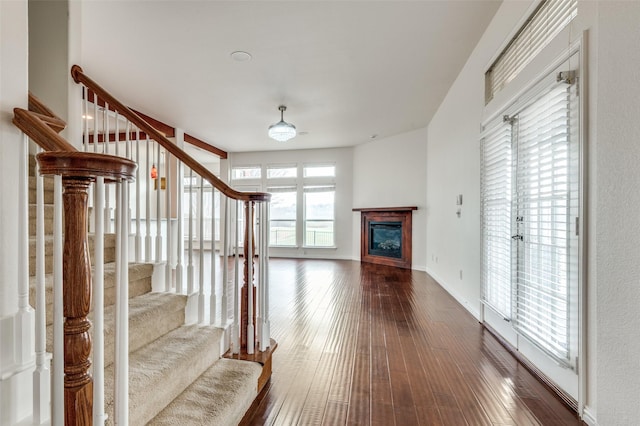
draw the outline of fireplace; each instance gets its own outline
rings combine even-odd
[[[352,209],[361,212],[361,261],[387,265],[410,269],[411,265],[412,245],[412,231],[411,227],[412,211],[418,207],[398,207],[396,208],[372,208]]]
[[[369,235],[368,254],[393,258],[402,258],[402,222],[398,221],[388,222],[389,221],[381,222],[371,221],[369,224]]]

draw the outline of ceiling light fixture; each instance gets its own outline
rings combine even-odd
[[[296,136],[296,127],[292,124],[285,122],[283,118],[283,114],[287,107],[282,105],[278,108],[281,113],[281,120],[277,123],[270,126],[268,130],[268,136],[273,139],[280,142],[284,142],[290,140]]]
[[[239,62],[246,62],[251,60],[252,58],[251,54],[247,52],[243,51],[235,51],[230,54],[230,55],[233,60]]]

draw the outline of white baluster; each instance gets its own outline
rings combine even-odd
[[[175,243],[176,249],[173,255],[177,255],[175,271],[176,281],[176,293],[180,294],[184,294],[184,279],[183,275],[184,253],[184,227],[183,223],[184,217],[184,171],[182,161],[176,159],[176,191],[175,189],[177,208],[177,240]],[[182,149],[184,149],[184,131],[179,128],[175,128],[175,136],[176,144]]]
[[[116,156],[120,156],[119,151],[120,136],[119,135],[119,127],[118,112],[114,112],[115,120],[114,118],[115,123],[114,142],[115,148],[114,146],[114,151]],[[107,140],[107,153],[109,153],[109,148],[108,143],[110,140],[110,136],[108,136],[106,142]],[[128,130],[128,123],[127,121],[127,125],[124,129]]]
[[[223,221],[222,252],[222,289],[221,312],[221,326],[226,328],[228,320],[228,265],[229,243],[229,228],[230,224],[229,219],[229,199],[221,194],[221,201],[223,204],[222,213],[223,211]]]
[[[263,238],[262,231],[263,228],[262,223],[263,216],[262,205],[264,203],[255,203],[255,210],[256,219],[255,232],[255,243],[252,245],[256,247],[256,251],[253,258],[257,257],[257,262],[258,276],[254,276],[256,291],[256,296],[253,301],[253,308],[256,315],[254,349],[260,347],[260,336],[262,336],[262,275],[263,271],[262,266],[264,259],[262,255],[262,242]]]
[[[108,233],[112,232],[112,210],[110,205],[111,201],[110,188],[111,187],[107,186],[105,192],[106,192],[105,201],[105,214],[104,220],[105,232]],[[103,141],[102,152],[108,154],[108,148],[110,135],[109,134],[109,124],[108,109],[109,105],[106,101],[103,111]]]
[[[170,293],[172,285],[172,264],[173,260],[172,227],[171,196],[172,185],[171,166],[171,155],[167,150],[165,157],[165,165],[166,187],[165,194],[166,222],[167,237],[166,238],[166,247],[167,257],[165,277],[165,291]]]
[[[240,294],[239,275],[240,277],[239,268],[240,270],[239,261],[239,246],[240,234],[239,230],[240,208],[240,201],[235,200],[235,245],[234,256],[235,254],[234,263],[234,293],[233,295],[234,311],[232,334],[233,353],[237,355],[240,351],[240,335],[239,314]]]
[[[189,214],[188,237],[188,256],[187,279],[187,294],[190,295],[194,292],[194,278],[193,251],[193,181],[193,171],[194,170],[190,169],[189,178]]]
[[[95,225],[94,242],[95,249],[93,261],[95,269],[93,280],[93,293],[94,307],[93,330],[93,376],[94,380],[93,389],[93,422],[97,425],[103,425],[106,420],[104,406],[104,216],[104,204],[105,190],[104,177],[97,177],[95,185],[94,197]]]
[[[270,232],[269,228],[270,220],[270,202],[263,202],[264,213],[263,230],[263,238],[261,254],[263,257],[263,277],[261,282],[262,292],[262,335],[260,345],[260,350],[263,351],[270,347],[270,330],[269,307],[269,246]]]
[[[256,203],[256,213],[257,217],[256,224],[256,243],[258,258],[258,275],[256,279],[257,294],[256,297],[256,339],[258,350],[261,350],[263,337],[263,323],[262,319],[263,311],[263,297],[264,265],[264,231],[265,227],[264,218],[264,202]]]
[[[146,204],[145,231],[146,235],[145,240],[145,262],[152,262],[152,248],[151,225],[151,213],[150,209],[151,205],[151,193],[152,189],[150,171],[152,164],[150,160],[150,141],[147,135],[146,142],[146,167],[145,171],[146,195]]]
[[[83,129],[84,127],[83,136],[83,142],[84,144],[83,149],[85,152],[88,151],[89,145],[89,120],[90,122],[89,115],[89,109],[88,90],[86,86],[82,86],[83,100]]]
[[[140,146],[140,135],[139,128],[136,127],[136,154],[135,156],[138,167],[136,171],[136,178],[135,182],[136,188],[136,219],[135,217],[136,224],[135,247],[135,261],[138,263],[142,262],[142,245],[141,222],[141,191],[140,193],[141,185],[141,171]]]
[[[116,304],[116,331],[115,342],[116,346],[115,363],[115,425],[128,425],[128,399],[129,395],[128,386],[129,371],[128,364],[129,341],[128,334],[128,231],[127,221],[128,201],[128,183],[121,182],[117,184],[116,196],[119,206],[116,218],[117,263]]]
[[[198,236],[200,249],[199,252],[199,283],[198,306],[198,322],[202,324],[204,321],[205,304],[204,285],[204,272],[205,268],[204,261],[204,222],[203,213],[204,189],[203,184],[204,182],[202,177],[200,177],[199,196],[199,212],[198,216],[199,226],[199,234]]]
[[[34,393],[33,414],[34,424],[42,424],[50,419],[51,376],[50,365],[46,353],[46,311],[45,288],[45,244],[44,240],[45,232],[44,207],[44,179],[37,171],[36,174],[36,273],[35,324],[35,342],[36,366],[33,377]]]
[[[162,192],[161,187],[161,173],[160,175],[161,165],[160,161],[161,157],[161,152],[160,146],[156,143],[158,149],[157,152],[157,165],[158,174],[155,185],[156,193],[156,257],[155,261],[159,263],[162,261],[162,236],[161,227],[162,221],[161,200],[161,196]]]
[[[94,92],[93,98],[94,106],[94,111],[93,118],[94,116],[93,137],[93,148],[94,152],[98,152],[99,135],[98,130],[98,122],[97,124],[98,116],[98,99]]]
[[[247,338],[247,354],[253,354],[255,347],[254,348],[255,331],[253,319],[254,310],[253,283],[253,231],[254,227],[253,220],[253,209],[252,202],[245,202],[248,207],[246,220],[248,233],[247,237],[245,239],[247,246],[247,265],[248,270],[247,275],[247,283],[248,311]]]
[[[29,303],[29,203],[28,196],[29,192],[28,183],[28,163],[29,159],[28,154],[28,148],[29,144],[27,136],[23,134],[23,142],[20,147],[21,151],[19,163],[19,171],[20,175],[19,184],[19,202],[18,211],[20,212],[18,226],[18,230],[19,240],[17,245],[19,262],[18,269],[18,313],[16,319],[16,326],[20,333],[25,332],[33,333],[34,321],[34,313]],[[15,357],[19,364],[24,365],[33,362],[34,349],[31,334],[28,339],[21,339],[20,345],[16,348]]]
[[[209,323],[213,325],[215,322],[217,316],[216,309],[216,266],[215,243],[215,188],[212,187],[211,198],[211,277],[210,300],[210,321]]]
[[[62,211],[63,204],[62,195],[62,177],[56,175],[54,178],[54,234],[53,271],[54,275],[53,294],[53,334],[54,338],[53,355],[52,418],[52,425],[64,425],[64,343],[63,320],[63,234]]]
[[[181,161],[178,161],[177,168],[177,203],[178,207],[177,216],[177,243],[176,278],[176,293],[180,294],[184,294],[183,277],[184,241],[183,228],[184,190],[184,186],[183,165]]]

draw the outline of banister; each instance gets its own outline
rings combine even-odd
[[[41,114],[20,108],[14,108],[14,114],[13,123],[36,143],[46,151],[66,151],[71,152],[78,150],[68,142],[49,126],[43,119]]]
[[[91,266],[89,258],[88,239],[88,193],[90,184],[98,177],[103,177],[111,181],[130,181],[134,179],[137,166],[135,162],[125,158],[96,153],[73,151],[50,151],[36,154],[40,175],[62,175],[64,216],[64,228],[62,309],[64,318],[64,425],[77,425],[92,424],[93,408],[93,380],[90,372],[92,345],[90,332],[91,326],[88,316],[92,303]]]
[[[66,127],[66,122],[59,117],[38,98],[29,91],[28,98],[28,107],[29,111],[39,114],[42,120],[48,123],[50,127],[51,127],[59,133],[61,131]]]
[[[71,70],[71,75],[75,82],[79,84],[83,84],[108,103],[110,107],[114,109],[144,132],[179,160],[205,179],[214,187],[226,196],[235,200],[260,202],[269,201],[271,197],[270,193],[252,192],[244,192],[238,191],[232,188],[192,157],[170,141],[161,133],[149,124],[137,114],[119,101],[84,73],[81,67],[74,64]]]

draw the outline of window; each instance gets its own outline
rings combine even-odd
[[[257,166],[252,166],[250,167],[234,167],[232,170],[232,180],[253,179],[261,179],[261,167]]]
[[[297,186],[279,186],[277,187],[268,187],[266,190],[272,194],[270,206],[270,246],[296,246],[297,189]]]
[[[314,177],[335,177],[335,165],[309,165],[304,167],[304,174],[303,174],[305,178]]]
[[[576,232],[579,213],[579,153],[577,84],[562,77],[573,76],[573,72],[559,74],[559,82],[547,83],[534,89],[527,102],[508,111],[503,121],[488,127],[482,140],[482,272],[483,300],[511,322],[516,331],[554,359],[564,365],[575,368],[577,351],[577,297],[579,285],[578,268],[578,238]]]
[[[320,248],[335,247],[335,185],[336,165],[331,163],[313,163],[304,165],[290,164],[272,164],[257,166],[240,166],[232,168],[232,186],[239,190],[265,191],[272,194],[269,210],[269,243],[271,247],[286,248],[302,246],[310,248]]]
[[[308,247],[330,247],[334,246],[335,185],[316,185],[316,186],[304,186],[305,219],[304,224],[304,245]]]
[[[199,241],[211,241],[213,237],[216,241],[220,241],[220,193],[212,187],[210,183],[204,179],[192,176],[184,178],[183,204],[186,208],[183,220],[183,228],[185,231],[185,239],[189,238],[190,231],[194,240]],[[202,215],[203,221],[202,236],[200,232],[199,219]]]
[[[267,179],[277,179],[292,178],[296,178],[298,170],[296,165],[291,166],[267,166]]]
[[[577,0],[543,0],[529,19],[498,57],[485,74],[486,103],[490,101],[494,95],[516,77],[545,46],[568,25],[577,14]]]

